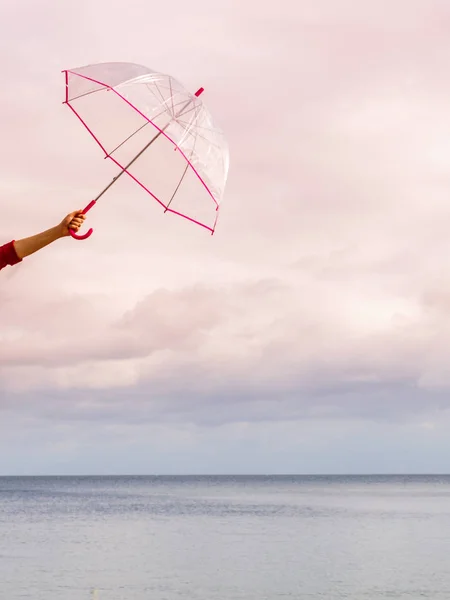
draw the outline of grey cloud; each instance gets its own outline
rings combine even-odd
[[[95,423],[100,427],[111,425],[134,426],[149,424],[193,424],[204,427],[214,427],[235,423],[268,423],[296,421],[322,421],[361,420],[402,424],[419,419],[440,418],[448,414],[450,404],[447,392],[422,390],[412,381],[389,381],[361,383],[335,379],[326,382],[324,373],[320,373],[320,380],[313,385],[276,384],[262,386],[258,381],[232,382],[224,381],[213,390],[197,390],[194,380],[177,378],[176,386],[172,380],[143,383],[129,388],[109,390],[91,390],[85,389],[36,394],[8,395],[8,404],[13,412],[21,412],[55,422],[86,422]]]

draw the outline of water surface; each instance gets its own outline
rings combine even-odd
[[[450,600],[450,476],[394,477],[285,477],[74,477],[0,478],[0,598],[7,600],[90,600],[92,588],[98,589],[98,600],[208,600],[323,599],[372,600],[388,598]]]

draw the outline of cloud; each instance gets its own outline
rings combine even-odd
[[[415,305],[400,297],[374,296],[372,289],[339,288],[340,284],[303,272],[303,282],[290,286],[280,280],[263,280],[219,288],[198,285],[178,290],[157,290],[118,318],[109,320],[101,310],[101,305],[75,299],[65,301],[77,309],[69,310],[62,300],[28,317],[1,325],[4,332],[10,331],[10,341],[3,346],[1,358],[5,408],[28,411],[52,419],[99,420],[116,423],[165,422],[207,424],[329,418],[336,419],[407,420],[448,408],[445,394],[450,383],[442,351],[448,341],[448,332],[442,331],[438,318],[447,299],[425,294],[423,304]],[[64,315],[71,313],[75,327],[65,328]],[[45,398],[43,403],[33,401],[37,393]]]

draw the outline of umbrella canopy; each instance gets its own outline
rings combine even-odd
[[[79,119],[104,153],[104,157],[114,162],[120,170],[119,175],[85,208],[86,213],[120,176],[125,174],[158,202],[165,211],[178,215],[213,232],[216,226],[220,203],[223,197],[229,168],[229,150],[224,134],[215,124],[201,97],[203,87],[193,94],[188,91],[172,76],[156,72],[144,66],[130,63],[101,63],[64,71],[66,87],[65,103]],[[74,236],[84,240],[85,236]]]

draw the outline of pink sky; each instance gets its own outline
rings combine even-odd
[[[89,465],[89,449],[104,449],[96,470],[109,470],[120,446],[125,470],[238,470],[243,447],[249,458],[243,470],[445,470],[438,458],[449,421],[447,413],[450,275],[449,267],[450,87],[448,81],[450,4],[439,0],[361,2],[346,0],[280,1],[277,5],[235,0],[156,3],[129,1],[126,11],[119,1],[8,3],[0,7],[1,128],[0,237],[4,242],[47,228],[71,210],[85,205],[116,173],[64,106],[61,69],[106,61],[131,61],[171,74],[193,91],[203,84],[205,102],[230,140],[230,176],[216,236],[164,213],[130,181],[121,182],[88,217],[96,232],[87,243],[65,240],[1,274],[0,355],[0,434],[13,462],[0,462],[0,471],[81,470]],[[381,439],[394,458],[388,463],[369,449]],[[22,439],[35,444],[35,463],[23,452]],[[149,456],[147,464],[138,461],[143,449]],[[423,454],[415,454],[419,435]],[[312,463],[297,457],[313,455]]]

